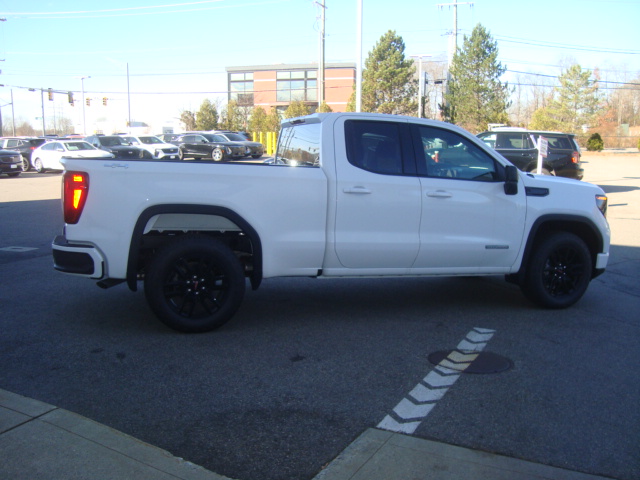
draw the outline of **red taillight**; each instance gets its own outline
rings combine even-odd
[[[66,171],[63,176],[62,199],[65,223],[72,224],[76,224],[78,221],[82,212],[87,198],[89,186],[89,175],[84,172],[78,172]]]
[[[572,163],[576,164],[579,163],[580,159],[580,154],[578,151],[574,151],[572,154]]]

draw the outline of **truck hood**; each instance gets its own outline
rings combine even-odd
[[[526,187],[554,189],[560,189],[570,191],[581,191],[579,192],[591,191],[595,194],[604,194],[602,188],[597,185],[583,181],[569,178],[550,175],[540,175],[531,173],[519,172],[525,186]]]

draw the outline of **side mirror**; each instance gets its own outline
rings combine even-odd
[[[512,165],[505,166],[505,171],[506,177],[504,187],[504,191],[506,195],[516,195],[518,192],[518,180],[519,176],[516,167]]]

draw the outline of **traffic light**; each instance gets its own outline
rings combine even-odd
[[[68,101],[73,107],[74,101],[73,96],[73,92],[68,92]]]
[[[90,100],[91,100],[90,98],[86,98],[86,105],[89,106],[90,106]]]
[[[49,101],[53,101],[53,92],[51,88],[49,88],[48,91],[48,99]]]
[[[103,106],[107,106],[107,97],[103,97],[102,101],[103,105]]]

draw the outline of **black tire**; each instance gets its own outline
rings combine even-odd
[[[224,160],[225,155],[222,149],[218,147],[217,147],[212,150],[211,156],[212,160],[218,162]]]
[[[258,154],[254,155],[251,155],[252,158],[257,159],[262,157],[262,154]]]
[[[43,166],[42,162],[40,158],[36,158],[34,162],[34,166],[35,170],[39,173],[44,173],[47,171],[46,170]]]
[[[22,172],[26,172],[30,170],[31,168],[30,161],[28,158],[22,157],[21,167],[22,171]]]
[[[525,295],[532,301],[543,307],[557,309],[569,307],[575,303],[583,296],[590,282],[592,270],[592,261],[590,252],[585,242],[574,234],[563,232],[549,234],[541,241],[533,253],[529,263],[522,289]]]
[[[147,301],[151,309],[162,322],[176,330],[188,333],[198,333],[214,330],[230,320],[241,304],[245,289],[245,279],[243,269],[238,259],[228,247],[215,239],[193,236],[184,236],[173,241],[160,249],[151,261],[145,276],[144,288]]]
[[[184,151],[183,150],[179,148],[178,151],[178,158],[182,161],[186,160],[185,159]]]
[[[14,173],[8,173],[7,176],[10,177],[17,177],[23,172],[18,172]]]

